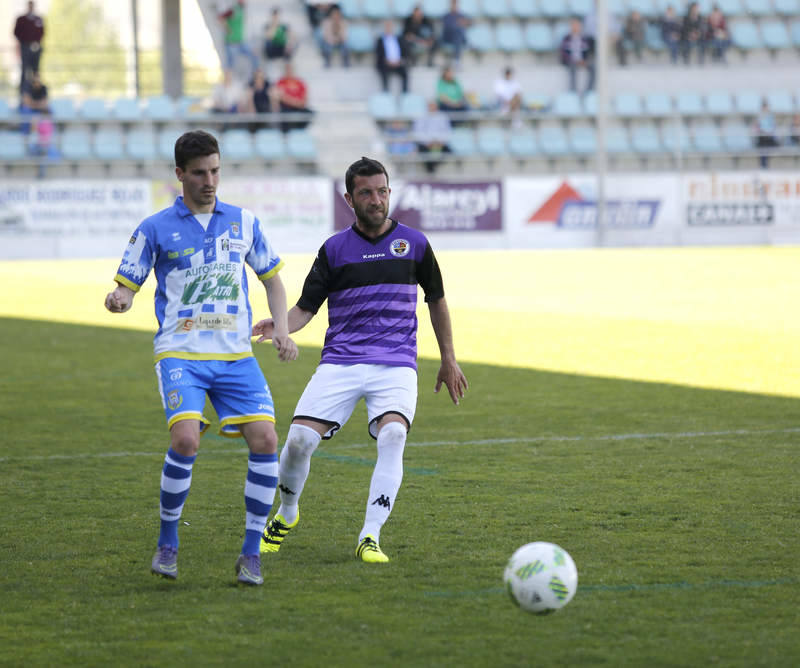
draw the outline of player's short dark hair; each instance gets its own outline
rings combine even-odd
[[[218,142],[214,136],[207,132],[202,130],[193,130],[185,133],[178,138],[175,144],[175,165],[181,169],[185,169],[188,162],[196,158],[220,153]]]
[[[356,176],[372,176],[383,173],[389,183],[389,177],[385,167],[378,161],[367,157],[363,157],[349,166],[345,176],[345,182],[346,190],[351,196],[353,192],[354,180]]]

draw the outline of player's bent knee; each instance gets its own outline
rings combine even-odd
[[[284,450],[285,455],[289,457],[310,457],[319,444],[320,436],[314,429],[304,425],[292,424],[289,429]]]
[[[400,448],[404,447],[407,435],[407,430],[404,423],[396,421],[392,421],[385,424],[379,431],[379,446],[394,447]]]

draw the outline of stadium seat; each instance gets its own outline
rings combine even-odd
[[[751,149],[753,145],[750,134],[750,129],[747,124],[742,121],[730,119],[724,122],[721,128],[721,137],[724,149],[731,152],[738,153],[746,152]]]
[[[792,94],[789,90],[783,89],[774,89],[766,94],[766,100],[769,108],[774,114],[787,115],[794,113],[794,103]]]
[[[694,147],[699,151],[706,153],[720,152],[724,149],[718,128],[712,123],[706,120],[692,128],[692,132]]]
[[[705,107],[708,113],[718,116],[724,116],[732,114],[734,111],[733,99],[730,92],[718,90],[719,91],[710,91],[705,97]]]
[[[583,108],[580,97],[577,93],[570,91],[566,91],[557,94],[553,100],[551,111],[558,116],[571,117],[581,116],[583,113]]]
[[[221,135],[220,149],[224,160],[234,162],[248,161],[254,157],[252,142],[252,136],[248,130],[240,128],[229,129],[224,130]]]
[[[494,126],[484,126],[477,129],[477,147],[479,152],[483,155],[489,157],[498,157],[506,154],[506,137],[505,132],[502,128]]]
[[[415,119],[424,115],[427,111],[427,103],[425,99],[421,94],[415,93],[405,93],[400,95],[398,106],[398,112],[401,117]]]
[[[793,20],[790,25],[790,34],[792,43],[795,48],[800,48],[800,20]]]
[[[146,98],[144,105],[144,115],[149,119],[165,121],[174,119],[177,114],[176,105],[170,97],[165,95],[159,95]]]
[[[432,19],[441,19],[449,10],[449,4],[448,0],[422,0],[422,7],[425,14]]]
[[[759,113],[761,107],[762,95],[756,91],[748,89],[739,90],[734,93],[736,110],[741,114],[754,115]]]
[[[118,161],[126,158],[125,143],[125,139],[121,130],[117,128],[111,128],[101,127],[94,132],[92,136],[92,147],[94,155],[100,160],[109,161]]]
[[[655,124],[649,123],[638,123],[631,128],[630,135],[630,139],[631,145],[634,151],[641,154],[653,154],[662,152],[663,148],[660,136]]]
[[[643,17],[648,18],[655,17],[658,13],[658,9],[653,1],[654,0],[628,0],[628,8],[629,12],[638,11]]]
[[[648,49],[657,52],[663,51],[665,47],[660,27],[655,21],[647,23],[645,30],[645,42]]]
[[[159,131],[157,137],[157,153],[159,158],[173,162],[174,160],[174,148],[176,140],[182,135],[185,130],[184,126],[167,126]]]
[[[380,121],[395,118],[398,114],[396,98],[394,94],[387,92],[379,92],[373,94],[369,97],[367,102],[368,110],[373,119]]]
[[[625,127],[619,123],[614,123],[607,128],[605,139],[606,151],[610,154],[618,155],[632,152],[628,133]]]
[[[744,15],[746,12],[743,4],[741,0],[714,0],[714,4],[717,4],[722,12],[727,17],[735,17]],[[707,16],[710,10],[710,7],[702,10],[704,16]]]
[[[469,18],[474,20],[480,16],[481,12],[481,6],[478,0],[459,0],[459,11]]]
[[[27,148],[25,138],[20,132],[9,130],[0,130],[0,160],[7,161],[12,161],[21,160],[27,157]]]
[[[395,18],[400,19],[404,19],[410,15],[417,4],[419,4],[418,0],[393,0],[392,5],[392,13]]]
[[[89,160],[92,156],[92,144],[91,135],[88,129],[73,127],[65,129],[61,134],[60,141],[60,148],[62,156],[66,159],[71,160]]]
[[[594,9],[594,0],[568,0],[567,2],[570,14],[574,16],[584,17]]]
[[[570,147],[566,133],[560,125],[550,124],[542,124],[539,129],[539,145],[543,153],[550,156],[559,156],[568,154],[570,151]]]
[[[298,160],[305,161],[313,161],[317,159],[317,151],[315,142],[309,131],[305,129],[293,129],[288,132],[286,136],[286,147],[288,155]]]
[[[686,116],[700,115],[704,113],[703,101],[700,93],[693,91],[682,91],[677,94],[675,101],[676,111],[680,114]]]
[[[540,53],[550,52],[554,49],[556,44],[552,30],[546,23],[538,22],[530,22],[525,26],[524,33],[525,43],[529,49],[535,52]]]
[[[466,29],[466,36],[467,46],[480,54],[496,50],[494,34],[492,27],[485,23],[477,23],[470,26]]]
[[[662,142],[665,149],[671,153],[687,153],[692,149],[690,133],[685,123],[669,123],[662,128]]]
[[[126,142],[126,150],[127,154],[131,159],[141,161],[149,161],[156,160],[158,156],[155,134],[149,128],[140,128],[134,127],[128,132]]]
[[[8,119],[12,116],[12,112],[11,107],[5,99],[0,98],[0,120],[4,120]]]
[[[738,48],[745,51],[757,49],[763,47],[763,42],[756,26],[752,21],[744,19],[740,19],[730,23],[730,29],[732,44]]]
[[[644,108],[646,113],[652,116],[668,116],[672,114],[673,110],[672,98],[667,93],[659,91],[650,91],[645,94],[644,99]]]
[[[370,28],[366,25],[362,24],[351,24],[348,28],[347,41],[348,47],[352,53],[360,54],[371,53],[375,47],[375,39]]]
[[[761,27],[762,38],[765,47],[771,50],[787,49],[791,47],[791,41],[789,33],[785,24],[782,20],[771,20],[762,22]]]
[[[351,21],[362,17],[361,5],[359,0],[339,0],[337,2],[344,17]]]
[[[588,124],[581,123],[579,124],[572,124],[569,129],[568,136],[570,149],[574,154],[581,155],[587,155],[595,152],[597,146],[596,133],[594,127]]]
[[[78,116],[77,110],[75,106],[74,101],[70,98],[58,97],[50,100],[50,109],[54,120],[59,121],[68,121],[75,120]]]
[[[548,110],[551,105],[551,98],[546,93],[525,91],[523,94],[523,106],[528,109],[534,111],[541,111]]]
[[[96,97],[89,97],[84,100],[80,107],[80,117],[87,120],[104,120],[110,117],[108,107],[105,99]]]
[[[127,121],[133,121],[141,119],[142,115],[138,98],[132,98],[122,97],[114,100],[111,110],[113,117],[118,120]]]
[[[176,116],[190,118],[206,115],[207,112],[201,99],[190,96],[183,96],[176,101]]]
[[[538,0],[509,0],[509,9],[512,15],[519,19],[528,20],[541,16],[541,12],[538,4]],[[490,2],[494,2],[494,0],[484,0],[485,3]]]
[[[800,15],[800,0],[773,0],[774,10],[776,14],[786,17],[790,17]]]
[[[613,99],[613,107],[614,111],[618,116],[625,117],[637,117],[642,115],[644,111],[641,98],[638,93],[632,92],[620,92],[615,95]]]
[[[485,17],[492,20],[500,20],[510,18],[512,14],[507,2],[507,0],[482,0],[481,7],[482,12]],[[532,0],[529,4],[533,4]]]
[[[271,161],[281,160],[286,157],[286,151],[283,133],[276,129],[267,128],[263,128],[256,131],[254,137],[254,150],[257,156],[263,159]]]
[[[525,50],[525,39],[522,28],[519,22],[503,21],[498,23],[495,29],[495,38],[498,49],[507,54],[511,54]]]
[[[513,155],[521,158],[532,157],[538,153],[538,148],[536,136],[530,129],[523,128],[516,130],[512,130],[509,135],[508,140],[509,152]]]
[[[758,17],[767,17],[773,15],[773,9],[770,0],[744,0],[743,5],[747,14]]]
[[[455,127],[452,132],[449,144],[452,152],[455,156],[464,157],[474,156],[478,150],[475,141],[474,133],[470,128],[462,127]]]
[[[540,3],[540,11],[541,15],[549,20],[566,19],[570,16],[570,8],[568,3],[559,1],[549,0],[542,0]]]
[[[625,0],[609,0],[608,5],[608,10],[613,16],[617,18],[621,21],[628,13],[627,5]]]
[[[390,17],[391,13],[390,5],[388,0],[362,0],[362,16],[369,20],[380,21]]]

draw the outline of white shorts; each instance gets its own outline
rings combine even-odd
[[[369,434],[377,439],[376,425],[378,421],[387,413],[396,413],[405,419],[409,430],[415,414],[417,398],[417,372],[409,367],[366,364],[346,365],[320,364],[300,397],[294,413],[294,419],[312,419],[331,426],[322,438],[328,439],[347,422],[359,400],[364,397],[367,409]]]

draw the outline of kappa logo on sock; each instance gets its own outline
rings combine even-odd
[[[382,495],[374,501],[373,501],[371,505],[378,505],[388,509],[390,509],[391,506],[389,498],[384,495]]]
[[[279,490],[283,493],[289,495],[295,495],[295,492],[291,490],[283,484],[279,484]]]

